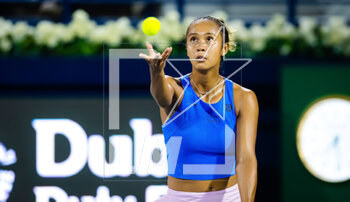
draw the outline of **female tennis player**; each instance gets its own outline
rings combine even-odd
[[[156,52],[150,43],[146,43],[150,55],[140,54],[148,63],[150,68],[151,82],[150,91],[160,109],[160,116],[163,123],[162,127],[168,155],[168,185],[167,194],[160,197],[156,202],[208,201],[215,202],[254,201],[257,183],[257,161],[255,153],[255,148],[259,106],[254,92],[235,83],[219,74],[219,69],[223,61],[223,57],[230,48],[229,31],[222,20],[209,16],[196,18],[189,26],[186,33],[186,44],[187,54],[191,61],[192,67],[192,72],[178,78],[172,77],[164,74],[164,69],[172,48],[166,48],[162,54]],[[180,144],[172,144],[177,141],[170,141],[172,137],[180,137]]]

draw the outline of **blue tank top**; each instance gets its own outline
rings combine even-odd
[[[168,169],[168,175],[181,179],[204,180],[216,179],[229,177],[236,174],[236,118],[235,109],[233,101],[233,82],[225,77],[225,92],[223,97],[216,103],[209,104],[201,100],[194,91],[189,80],[189,73],[180,78],[184,89],[183,94],[183,98],[178,108],[175,112],[162,126],[167,153]]]

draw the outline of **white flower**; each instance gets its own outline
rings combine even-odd
[[[140,21],[137,25],[137,27],[132,36],[129,36],[128,40],[132,43],[140,43],[144,44],[146,41],[145,35],[146,36],[148,36],[144,34],[142,30],[142,23],[144,22]]]
[[[69,42],[73,39],[73,35],[70,30],[69,31],[65,25],[61,23],[56,23],[58,24],[54,24],[53,29],[53,36],[52,38],[56,38],[56,41],[60,43],[61,42],[65,42],[63,43]],[[50,39],[52,40],[54,39]]]
[[[241,20],[234,20],[229,22],[228,21],[227,25],[231,31],[233,33],[231,33],[234,37],[235,39],[240,40],[244,42],[246,42],[249,38],[249,34],[248,30],[245,25],[243,21]]]
[[[338,53],[342,53],[349,57],[350,53],[350,28],[347,26],[345,18],[340,16],[333,16],[328,19],[328,20],[327,24],[322,27],[321,30],[322,41],[324,45],[330,46],[332,47],[334,51]]]
[[[170,46],[171,46],[171,44],[169,40],[166,36],[162,36],[160,37],[156,40],[160,42],[156,43],[156,45],[160,50],[158,51],[164,51],[164,49],[165,49]]]
[[[37,44],[42,45],[48,45],[49,47],[53,47],[57,45],[57,40],[54,35],[54,25],[52,22],[46,21],[45,20],[38,23],[35,32],[35,40]]]
[[[217,10],[219,11],[216,11],[210,15],[212,16],[219,19],[223,19],[226,24],[227,19],[228,21],[228,16],[226,12],[221,10]]]
[[[12,25],[11,21],[7,20],[3,19],[5,18],[0,17],[0,39],[4,37],[6,37],[10,35],[12,28],[13,25]]]
[[[122,38],[132,36],[132,35],[134,32],[134,28],[133,28],[129,19],[130,18],[124,17],[120,17],[117,21],[116,23],[119,30],[120,35]]]
[[[316,21],[314,18],[306,17],[301,17],[299,21],[299,33],[302,38],[304,38],[304,39],[309,45],[314,46],[315,46],[317,41],[316,42],[316,37],[314,31],[317,25]]]
[[[81,9],[79,9],[75,11],[72,16],[74,22],[75,21],[81,22],[88,21],[89,21],[89,16],[87,12]]]
[[[248,43],[250,43],[252,50],[256,51],[260,51],[264,49],[266,45],[267,33],[264,27],[257,23],[252,23],[254,24],[250,27]]]
[[[18,21],[20,22],[15,23],[11,31],[11,35],[12,37],[15,42],[19,42],[23,40],[24,38],[28,36],[32,36],[34,33],[34,29],[31,25],[30,27],[26,22]]]
[[[99,44],[105,43],[106,36],[105,36],[107,32],[105,31],[105,27],[103,26],[96,26],[94,30],[93,30],[89,36],[89,40],[94,43]]]
[[[180,17],[178,12],[176,11],[169,11],[165,16],[160,18],[161,28],[161,29],[157,35],[158,36],[159,36],[163,39],[167,38],[170,41],[179,41],[184,38],[185,33],[182,30],[182,25],[180,22]]]
[[[74,32],[73,34],[72,30],[68,29],[69,28],[65,25],[61,23],[59,23],[54,26],[55,36],[57,36],[60,42],[61,41],[65,43],[72,41],[74,38]]]
[[[65,43],[71,41],[73,36],[72,35],[65,25],[60,23],[56,24],[53,23],[48,21],[41,21],[37,26],[35,33],[34,38],[37,44],[41,45],[45,45],[51,48],[54,48],[61,43]]]
[[[10,51],[12,47],[12,45],[10,41],[11,40],[5,39],[7,38],[4,38],[0,39],[0,47],[1,51],[6,52]]]
[[[68,28],[71,33],[73,34],[73,39],[75,35],[76,36],[80,38],[88,38],[88,36],[93,29],[95,28],[96,24],[95,22],[90,20],[89,17],[89,16],[85,11],[81,10],[78,10],[73,13],[73,20],[68,24]]]
[[[187,16],[186,18],[185,16],[181,24],[180,29],[180,30],[183,35],[183,39],[187,38],[186,37],[185,34],[186,36],[186,32],[190,24],[195,18],[191,16]]]
[[[107,22],[103,25],[99,26],[95,26],[95,28],[93,29],[88,37],[89,40],[94,43],[106,43],[109,45],[114,46],[119,45],[123,38],[133,41],[132,39],[134,38],[135,32],[134,28],[132,27],[129,19],[125,17],[122,17],[115,21],[109,21]]]
[[[164,17],[164,19],[168,20],[169,21],[175,22],[179,22],[180,17],[179,13],[175,10],[171,10],[173,11],[168,11]]]
[[[121,39],[121,38],[119,34],[121,34],[117,31],[120,31],[117,25],[114,21],[109,21],[104,25],[105,27],[104,31],[107,32],[104,35],[105,38],[104,39],[107,44],[113,46],[117,45],[117,43],[120,43]]]
[[[321,28],[322,37],[322,41],[327,45],[336,47],[343,46],[343,42],[350,37],[350,31],[346,24],[345,18],[343,17],[337,16],[333,16],[328,19],[328,23],[326,25]]]
[[[297,31],[294,25],[286,21],[285,16],[284,16],[280,14],[277,14],[273,16],[271,20],[267,22],[266,28],[269,38],[282,38],[286,39],[290,38],[295,38],[297,35]]]
[[[185,33],[187,29],[190,24],[195,18],[191,16],[188,16],[184,17],[182,24],[182,28],[184,33]]]
[[[142,31],[141,29],[143,28],[139,28],[135,30],[133,30],[133,34],[128,36],[127,39],[132,43],[136,43],[136,44],[140,43],[144,44],[146,42],[145,35]],[[138,27],[142,24],[140,23],[139,23]],[[143,46],[142,48],[144,48]]]

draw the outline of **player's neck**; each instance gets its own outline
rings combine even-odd
[[[193,69],[191,73],[190,77],[197,87],[202,91],[208,91],[218,84],[218,81],[220,76],[219,72],[215,69],[211,69],[208,71],[203,72]]]

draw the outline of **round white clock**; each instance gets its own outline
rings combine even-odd
[[[311,174],[320,179],[327,182],[342,182],[350,179],[350,98],[343,96],[328,96],[317,100],[310,105],[303,114],[298,125],[297,132],[297,150],[300,158],[305,167]]]

